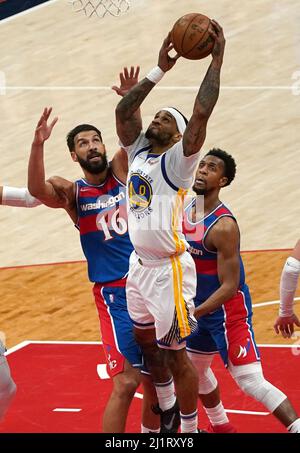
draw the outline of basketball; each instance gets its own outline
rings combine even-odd
[[[174,25],[171,31],[171,40],[177,53],[187,59],[196,60],[204,58],[210,54],[213,48],[214,42],[208,31],[210,20],[207,16],[199,13],[190,13],[179,18]]]

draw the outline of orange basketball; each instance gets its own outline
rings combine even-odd
[[[209,35],[208,30],[210,19],[205,15],[198,13],[190,13],[179,18],[174,25],[171,31],[171,38],[175,51],[180,55],[188,59],[195,60],[204,58],[210,54],[213,48],[214,42],[213,38]]]

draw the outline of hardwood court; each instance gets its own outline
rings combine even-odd
[[[73,262],[39,266],[35,266],[0,269],[0,285],[2,289],[2,294],[0,310],[1,324],[1,330],[5,332],[9,348],[25,340],[61,340],[100,341],[98,317],[92,294],[92,284],[87,280],[86,266],[85,262]],[[260,303],[279,300],[279,282],[282,267],[289,251],[263,251],[245,253],[243,257],[246,269],[247,282],[250,288],[254,305]],[[274,333],[273,324],[278,312],[278,304],[254,307],[254,328],[256,335],[256,340],[260,343],[278,343],[285,344],[296,340],[285,341]],[[300,296],[299,290],[296,296]]]
[[[119,147],[115,132],[114,109],[118,99],[110,87],[118,81],[118,74],[124,65],[141,65],[141,78],[157,63],[157,55],[162,41],[178,17],[188,12],[201,12],[218,20],[224,28],[227,41],[220,98],[209,124],[207,139],[203,151],[213,146],[224,148],[236,158],[238,166],[236,180],[223,192],[222,199],[229,204],[238,219],[242,236],[242,250],[291,249],[299,238],[300,198],[299,172],[300,162],[299,96],[300,92],[299,30],[300,4],[296,1],[255,0],[241,4],[237,1],[215,0],[207,2],[197,0],[176,1],[133,0],[131,9],[123,17],[88,20],[72,11],[66,1],[60,0],[0,24],[1,80],[5,80],[5,86],[0,88],[0,125],[1,129],[0,184],[26,186],[27,159],[36,122],[44,106],[51,106],[60,119],[45,150],[47,176],[58,174],[73,180],[81,175],[80,168],[70,160],[65,142],[66,133],[78,123],[93,123],[100,128],[110,156]],[[99,340],[97,315],[83,262],[62,264],[83,259],[78,234],[65,213],[42,206],[34,209],[0,207],[0,262],[2,267],[49,263],[62,263],[54,266],[20,267],[0,270],[1,297],[0,314],[0,329],[6,333],[8,346],[27,340]],[[142,106],[145,127],[156,112],[165,105],[174,105],[189,117],[198,88],[209,63],[208,59],[196,62],[181,59],[152,92]],[[277,300],[280,272],[288,252],[252,252],[244,255],[249,283],[255,303]],[[272,326],[278,305],[254,308],[254,324],[258,342],[270,343],[284,342],[273,333]]]

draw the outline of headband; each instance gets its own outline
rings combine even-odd
[[[176,122],[178,130],[179,131],[182,136],[186,128],[186,124],[182,114],[175,109],[171,107],[168,107],[160,109],[169,112],[174,118]]]

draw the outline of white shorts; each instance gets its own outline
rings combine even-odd
[[[182,255],[156,260],[141,260],[134,251],[130,258],[130,265],[126,288],[128,312],[136,328],[147,329],[155,327],[158,345],[169,347],[174,344],[174,339],[178,345],[187,337],[197,329],[197,322],[193,315],[195,307],[193,299],[196,293],[196,271],[193,259],[189,253],[185,251]]]

